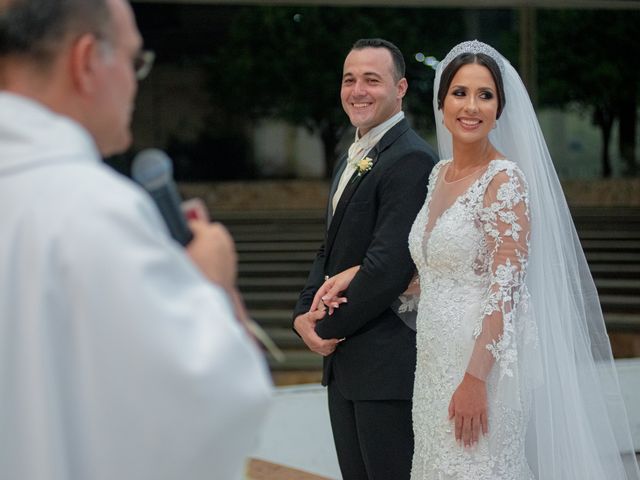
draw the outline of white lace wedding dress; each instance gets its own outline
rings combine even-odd
[[[420,287],[417,324],[417,362],[413,402],[413,418],[415,444],[411,480],[526,480],[534,479],[525,459],[524,448],[529,399],[523,384],[524,378],[518,368],[518,358],[525,345],[535,344],[535,327],[526,313],[528,294],[523,281],[527,267],[529,220],[527,186],[522,174],[514,162],[495,159],[485,167],[458,181],[446,182],[444,176],[452,160],[443,160],[435,166],[431,175],[429,192],[425,204],[415,220],[409,239],[411,254],[418,268]],[[487,381],[489,433],[473,447],[465,448],[455,442],[453,424],[448,419],[448,403],[466,372]]]

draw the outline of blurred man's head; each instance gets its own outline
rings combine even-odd
[[[111,23],[111,13],[107,5],[107,0],[0,0],[0,56],[12,55],[25,57],[45,67],[51,64],[63,44],[70,39],[88,33],[101,37],[106,35]]]
[[[142,41],[129,3],[125,0],[0,0],[0,79],[3,89],[33,98],[59,113],[71,117],[83,125],[93,137],[101,153],[107,155],[119,152],[127,148],[131,142],[130,123],[137,86],[136,69],[140,67]]]

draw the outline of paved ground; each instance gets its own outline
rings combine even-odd
[[[301,470],[288,468],[283,466],[257,459],[251,459],[248,464],[247,471],[246,480],[332,480],[327,477],[324,477],[308,473]]]

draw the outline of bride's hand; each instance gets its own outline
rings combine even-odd
[[[486,384],[485,382],[465,372],[463,380],[457,388],[452,397],[449,406],[449,420],[455,419],[455,436],[457,441],[467,447],[477,443],[481,433],[485,435],[488,433],[487,401]]]
[[[319,289],[314,297],[310,311],[316,310],[321,302],[329,308],[329,315],[332,315],[333,311],[338,308],[340,304],[347,303],[347,298],[338,296],[340,293],[346,290],[360,268],[359,264],[327,279]]]
[[[420,278],[417,272],[416,272],[412,278],[407,288],[402,294],[404,296],[418,296],[420,293]]]

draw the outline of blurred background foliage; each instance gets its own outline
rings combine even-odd
[[[609,177],[612,172],[609,148],[613,124],[618,121],[619,131],[617,148],[624,162],[626,175],[637,175],[636,149],[638,97],[640,78],[640,17],[637,12],[615,10],[609,11],[557,11],[540,11],[538,24],[539,28],[538,45],[540,99],[543,104],[564,107],[574,104],[600,128],[602,137],[601,159],[603,177]]]
[[[331,174],[341,139],[350,125],[341,107],[339,93],[343,59],[354,41],[364,37],[381,37],[394,41],[404,53],[410,90],[405,102],[405,109],[414,127],[427,136],[433,128],[432,97],[433,69],[416,59],[416,53],[441,59],[453,45],[465,39],[478,38],[493,45],[518,67],[519,36],[518,11],[513,9],[387,8],[197,5],[134,3],[139,24],[147,45],[157,51],[158,63],[203,70],[210,113],[201,130],[189,142],[173,136],[164,146],[174,158],[178,179],[212,179],[255,178],[261,175],[254,161],[250,138],[251,125],[261,119],[278,119],[303,127],[310,133],[318,135],[324,147],[325,176]],[[603,176],[611,175],[610,150],[616,147],[625,164],[625,175],[638,174],[636,152],[640,41],[640,14],[636,11],[575,10],[537,10],[537,106],[572,109],[590,118],[602,134],[601,171]],[[212,166],[209,158],[212,151],[221,152],[225,158],[234,160]],[[620,126],[616,145],[611,145],[611,132],[615,125]]]

